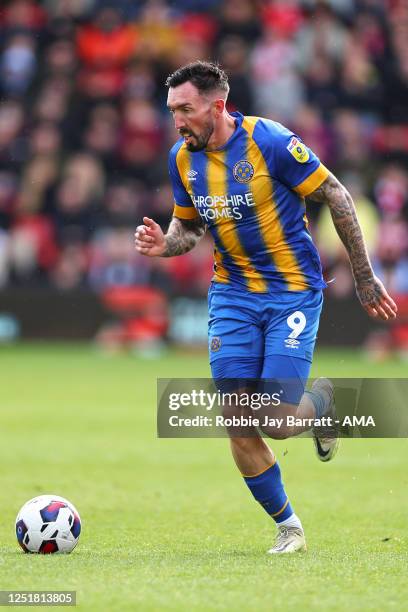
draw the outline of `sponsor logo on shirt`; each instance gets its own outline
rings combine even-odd
[[[253,195],[250,191],[244,194],[227,194],[210,196],[192,195],[192,200],[195,207],[206,223],[220,219],[232,219],[239,220],[244,217],[241,211],[243,206],[249,207],[253,207],[255,203]]]

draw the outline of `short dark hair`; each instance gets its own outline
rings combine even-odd
[[[226,74],[218,64],[211,62],[197,60],[179,68],[174,72],[168,76],[165,83],[168,88],[173,88],[190,81],[201,93],[207,93],[216,90],[221,90],[228,94],[229,90],[228,78]]]

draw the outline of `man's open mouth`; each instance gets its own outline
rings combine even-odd
[[[183,133],[180,135],[184,138],[185,142],[190,141],[193,137],[194,136],[190,133]]]

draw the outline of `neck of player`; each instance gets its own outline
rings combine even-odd
[[[206,150],[209,151],[213,151],[219,149],[225,145],[235,131],[236,127],[235,121],[233,117],[226,112],[220,118],[218,122],[216,122],[213,133],[210,138],[207,145]]]

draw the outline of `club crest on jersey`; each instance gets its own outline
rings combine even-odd
[[[220,349],[221,345],[221,338],[219,337],[214,337],[211,339],[210,348],[212,352],[216,352]]]
[[[296,160],[300,163],[306,163],[309,159],[309,153],[306,148],[304,144],[296,138],[292,137],[287,149]]]
[[[245,160],[240,160],[234,165],[233,170],[233,175],[236,181],[240,183],[248,183],[252,178],[254,174],[254,167],[249,161]]]

